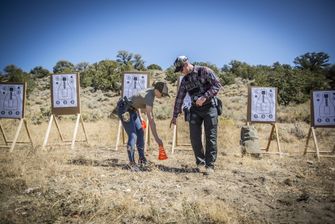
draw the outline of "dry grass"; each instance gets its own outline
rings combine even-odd
[[[114,152],[115,146],[118,120],[108,118],[118,96],[100,92],[93,93],[86,89],[82,98],[83,114],[90,144],[77,144],[73,151],[67,146],[53,146],[42,152],[41,147],[47,126],[48,114],[41,116],[40,110],[46,111],[48,106],[47,94],[36,95],[27,108],[29,125],[36,148],[32,149],[25,146],[17,146],[11,154],[5,149],[0,150],[0,223],[308,223],[335,223],[335,162],[333,158],[323,158],[319,163],[311,156],[302,157],[309,126],[304,120],[304,112],[290,113],[294,111],[306,111],[308,104],[283,108],[279,114],[283,121],[278,124],[282,150],[290,155],[280,158],[274,155],[266,155],[260,161],[249,156],[241,157],[239,142],[241,126],[245,124],[246,112],[246,86],[241,80],[234,85],[227,87],[222,94],[226,112],[219,120],[218,143],[218,155],[215,173],[208,177],[195,171],[194,156],[189,146],[181,146],[172,155],[171,150],[173,128],[169,127],[173,98],[158,102],[156,114],[165,119],[157,120],[158,131],[165,144],[169,159],[164,161],[159,161],[157,147],[152,138],[147,154],[149,159],[153,164],[143,172],[134,173],[126,169],[127,158],[124,146]],[[321,149],[332,150],[335,133],[333,129],[316,129]],[[75,122],[73,117],[61,117],[60,126],[66,139],[71,139]],[[188,125],[180,118],[178,124],[178,144],[189,144]],[[266,146],[271,126],[264,124],[256,124],[261,146]],[[9,137],[14,135],[14,121],[1,121]],[[48,142],[60,142],[54,125]],[[271,141],[270,152],[277,152],[276,141]],[[83,134],[80,130],[77,137],[83,140]],[[26,136],[22,135],[21,140],[27,140]],[[44,94],[42,86],[39,91]]]

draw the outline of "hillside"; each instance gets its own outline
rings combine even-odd
[[[19,146],[10,154],[7,149],[0,150],[0,223],[335,223],[335,158],[323,158],[319,161],[312,155],[302,156],[309,126],[309,103],[278,108],[278,121],[280,143],[285,156],[267,154],[260,160],[248,156],[242,157],[239,144],[240,128],[246,123],[247,82],[238,78],[235,84],[224,87],[220,94],[224,105],[224,112],[219,121],[218,154],[215,173],[208,177],[195,171],[193,154],[189,146],[181,146],[172,155],[171,148],[173,129],[169,127],[173,104],[177,86],[169,85],[171,98],[156,100],[154,111],[159,133],[165,145],[169,159],[164,161],[157,160],[158,148],[152,139],[147,153],[152,165],[145,171],[134,173],[126,169],[127,160],[125,148],[121,147],[115,152],[115,146],[118,121],[111,113],[119,96],[112,92],[95,92],[89,88],[81,90],[82,113],[89,138],[89,144],[77,144],[73,151],[67,146],[52,146],[43,151],[40,147],[44,138],[50,113],[50,99],[49,80],[45,78],[40,80],[36,88],[27,101],[26,113],[35,147]],[[334,146],[335,129],[316,129],[321,150],[332,150]],[[60,127],[65,137],[71,140],[75,116],[63,116],[60,120]],[[181,116],[178,122],[178,143],[189,145],[187,125]],[[271,126],[267,124],[256,124],[262,148],[266,146]],[[14,121],[1,121],[8,136],[13,136]],[[53,125],[49,143],[60,142]],[[272,141],[269,152],[277,152],[276,142]],[[164,78],[164,74],[156,73],[153,78],[161,80]],[[84,138],[81,130],[78,134],[79,139]],[[26,136],[22,135],[22,140],[26,140]]]

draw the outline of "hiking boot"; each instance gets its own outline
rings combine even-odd
[[[145,167],[149,165],[150,163],[145,159],[139,159],[138,163],[139,167]]]
[[[214,174],[214,168],[212,167],[206,167],[206,172],[205,170],[204,175],[206,175],[206,176]]]
[[[140,170],[136,163],[134,162],[130,162],[128,165],[128,169],[133,172],[139,172]]]

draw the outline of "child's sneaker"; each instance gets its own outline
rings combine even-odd
[[[134,162],[130,162],[128,165],[129,170],[131,170],[133,172],[139,172],[140,170],[136,163]]]

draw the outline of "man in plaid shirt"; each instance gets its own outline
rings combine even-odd
[[[212,70],[207,67],[192,65],[186,56],[178,56],[173,65],[176,67],[175,72],[181,72],[184,76],[180,84],[174,106],[173,117],[170,124],[176,124],[176,120],[182,109],[183,100],[188,92],[192,100],[192,105],[190,109],[190,116],[189,123],[191,143],[195,156],[196,162],[198,169],[201,165],[205,165],[206,169],[205,175],[208,175],[214,172],[214,165],[217,155],[217,134],[218,114],[215,97],[220,89],[221,85],[219,80]],[[206,151],[204,152],[202,141],[202,123],[204,123],[206,142]]]

